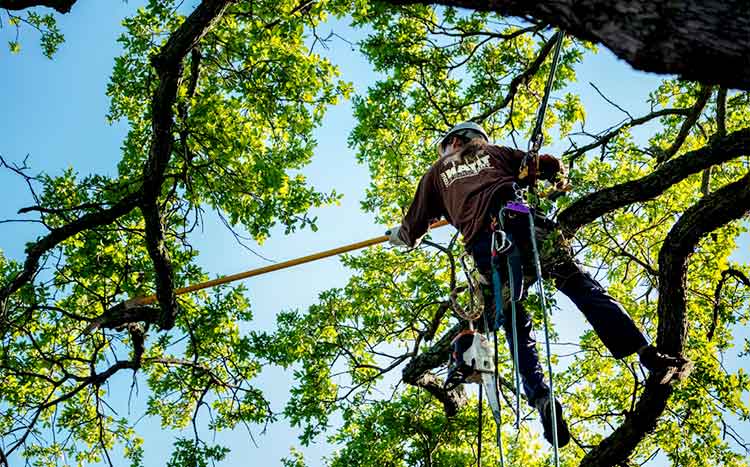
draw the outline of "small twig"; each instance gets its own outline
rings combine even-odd
[[[714,305],[711,325],[707,333],[708,342],[712,340],[718,323],[719,314],[721,307],[721,293],[724,286],[729,277],[733,277],[750,289],[750,279],[740,270],[733,268],[728,268],[722,272],[721,278],[714,292]]]
[[[589,83],[595,90],[599,95],[601,97],[607,102],[628,116],[628,118],[632,121],[634,120],[633,116],[626,110],[614,102],[603,94],[599,89],[593,82],[589,82]]]

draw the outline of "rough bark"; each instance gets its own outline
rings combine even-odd
[[[687,0],[679,2],[664,0],[649,1],[565,0],[550,1],[502,0],[387,0],[394,4],[437,4],[468,8],[483,11],[493,11],[506,16],[531,17],[541,22],[553,25],[579,38],[603,45],[638,70],[667,74],[676,74],[686,79],[700,81],[707,84],[720,84],[730,88],[750,89],[750,10],[743,0],[711,1]]]
[[[91,332],[97,329],[117,329],[129,324],[138,323],[155,323],[159,316],[159,309],[155,307],[145,306],[128,307],[124,301],[109,309],[92,321],[88,327],[87,331]]]
[[[159,199],[174,143],[173,131],[174,123],[174,108],[182,75],[182,61],[221,16],[226,9],[235,0],[206,0],[201,3],[172,35],[157,55],[152,58],[152,63],[159,78],[159,83],[152,100],[152,137],[150,153],[144,168],[143,179],[143,197],[141,208],[145,220],[146,240],[147,249],[154,265],[156,276],[156,293],[161,309],[160,328],[171,329],[174,325],[177,313],[177,304],[171,260],[165,243]]]
[[[659,272],[658,335],[656,344],[660,351],[675,355],[682,353],[687,331],[687,323],[685,318],[686,302],[685,284],[688,258],[703,237],[714,230],[747,214],[750,210],[750,173],[740,179],[703,198],[684,213],[667,235],[659,255]],[[580,466],[585,467],[618,465],[626,461],[640,441],[656,427],[656,423],[666,407],[668,399],[672,392],[671,386],[661,385],[653,378],[648,378],[645,389],[634,410],[616,430],[583,458]]]
[[[750,173],[737,181],[728,185],[705,197],[698,203],[686,211],[667,235],[659,255],[660,289],[660,300],[658,308],[659,323],[657,344],[659,348],[674,354],[681,352],[686,330],[684,318],[685,302],[685,278],[687,258],[694,250],[700,239],[710,232],[730,222],[740,218],[750,211]]]
[[[15,11],[38,6],[51,8],[60,13],[68,13],[77,0],[0,0],[0,8],[11,10]]]
[[[566,235],[572,236],[580,227],[607,213],[634,203],[646,201],[654,198],[670,187],[686,178],[711,166],[725,162],[750,153],[750,128],[745,128],[713,141],[708,145],[665,163],[652,173],[639,179],[627,182],[589,194],[577,200],[559,214],[558,219]]]

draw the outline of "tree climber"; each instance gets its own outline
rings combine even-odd
[[[421,179],[414,198],[401,225],[387,231],[390,243],[395,246],[416,246],[432,221],[444,217],[462,233],[466,249],[473,257],[486,285],[491,283],[491,220],[508,201],[516,199],[516,189],[526,184],[519,177],[519,170],[526,152],[490,144],[488,136],[480,124],[465,122],[454,126],[438,143],[438,159]],[[582,312],[609,351],[618,360],[637,352],[642,365],[655,375],[662,385],[674,377],[683,377],[689,369],[688,360],[659,353],[647,340],[620,304],[602,288],[600,284],[580,268],[569,252],[564,252],[565,260],[548,267],[558,289],[571,299]],[[517,302],[518,365],[527,399],[530,405],[538,410],[544,429],[545,438],[552,444],[552,434],[549,388],[545,383],[536,348],[531,319],[521,302]],[[564,167],[558,159],[548,155],[541,155],[538,178],[553,181],[564,177]],[[561,405],[556,401],[558,444],[562,447],[569,442],[569,433],[561,412]],[[523,235],[514,235],[526,264],[530,253],[527,223]],[[484,284],[485,316],[495,316],[492,289]],[[507,341],[512,355],[512,330],[509,307],[505,306],[503,312],[506,318],[503,324]],[[551,221],[543,217],[542,228],[550,229]],[[505,229],[514,229],[512,222]]]

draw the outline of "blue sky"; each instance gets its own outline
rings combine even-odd
[[[121,31],[120,20],[134,11],[141,2],[78,2],[71,14],[58,19],[67,41],[51,62],[40,54],[35,33],[26,27],[21,35],[22,54],[12,56],[5,45],[15,33],[6,25],[0,32],[0,89],[4,90],[0,118],[0,155],[17,162],[27,155],[34,170],[56,174],[71,166],[82,174],[95,173],[114,175],[126,127],[122,124],[108,125],[105,120],[108,104],[105,89],[119,47],[115,40]],[[366,168],[358,165],[345,140],[354,123],[349,101],[330,109],[322,127],[316,134],[319,143],[313,163],[303,171],[314,185],[322,191],[333,189],[345,195],[340,206],[315,210],[319,218],[317,233],[306,231],[287,236],[278,230],[264,245],[253,247],[265,257],[279,261],[381,235],[386,226],[374,224],[371,215],[360,210],[359,203],[370,180]],[[292,308],[302,309],[315,302],[320,291],[345,284],[350,273],[334,258],[252,279],[246,283],[256,318],[246,329],[273,329],[276,312]],[[587,82],[594,81],[600,89],[635,115],[649,110],[643,100],[659,81],[659,77],[635,72],[604,50],[586,59],[578,70],[579,80],[573,90],[581,94],[587,110],[589,128],[600,129],[620,121],[621,116],[593,92]],[[288,453],[290,446],[297,446],[296,431],[281,422],[270,426],[264,436],[255,432],[256,448],[243,430],[218,436],[233,449],[223,466],[248,465],[280,466],[279,458]],[[194,236],[194,245],[202,252],[198,262],[213,275],[226,274],[268,264],[238,245],[230,233],[211,215],[203,231]],[[343,41],[334,40],[328,53],[342,69],[343,78],[354,83],[359,92],[375,80],[368,64]],[[137,427],[146,440],[146,465],[164,465],[172,444],[172,434],[162,432],[154,420],[143,420]],[[14,217],[17,208],[31,204],[25,185],[5,172],[0,172],[0,196],[7,201],[0,206],[0,218]],[[11,258],[21,259],[25,242],[33,238],[39,230],[29,224],[3,224],[1,249]],[[282,410],[290,383],[289,376],[277,368],[266,369],[257,384],[268,392],[276,410]],[[583,317],[561,298],[562,310],[555,315],[563,337],[575,338],[586,328]],[[333,450],[322,440],[303,450],[311,466],[322,465],[320,458]],[[322,36],[332,29],[353,42],[363,37],[343,22],[322,26]],[[735,259],[747,263],[750,244],[746,235]],[[129,376],[113,380],[113,385],[129,386]],[[552,152],[565,148],[554,144],[546,150]]]

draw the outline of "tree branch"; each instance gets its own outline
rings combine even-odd
[[[156,279],[156,293],[161,309],[159,325],[163,330],[171,329],[174,325],[178,308],[175,294],[171,260],[165,243],[161,212],[158,203],[173,147],[174,106],[182,75],[182,61],[235,0],[204,0],[170,37],[159,53],[152,58],[152,63],[159,78],[159,84],[153,95],[152,104],[152,137],[150,153],[143,172],[143,195],[141,207],[145,222],[146,245],[154,266]]]
[[[683,123],[675,140],[671,146],[665,151],[657,156],[657,163],[662,163],[672,158],[679,150],[689,135],[693,127],[697,122],[701,114],[712,94],[713,90],[713,86],[702,86],[695,103],[689,110],[688,116]]]
[[[106,210],[87,214],[74,221],[53,230],[48,234],[37,241],[27,246],[26,251],[27,256],[22,271],[0,290],[0,317],[4,317],[7,312],[7,302],[10,296],[24,285],[29,282],[37,270],[40,258],[59,244],[85,230],[108,224],[131,211],[136,206],[140,199],[140,193],[134,193],[126,196]]]
[[[747,214],[750,210],[750,173],[742,178],[705,197],[686,211],[673,227],[664,242],[659,255],[659,279],[658,328],[657,347],[663,352],[673,355],[681,355],[685,341],[687,326],[685,315],[686,304],[685,291],[687,260],[702,237],[714,230]],[[668,399],[672,392],[672,386],[658,384],[657,378],[653,374],[647,381],[645,389],[633,412],[627,416],[623,424],[582,459],[581,467],[612,466],[625,462],[638,444],[647,434],[655,429],[658,418],[666,408]]]
[[[558,220],[566,235],[571,236],[583,225],[587,224],[605,214],[636,202],[642,202],[655,198],[670,187],[691,175],[707,168],[750,153],[750,128],[745,128],[713,141],[702,148],[689,152],[682,156],[662,164],[659,168],[647,176],[598,191],[581,197],[560,213]]]
[[[447,416],[453,416],[460,410],[467,401],[463,390],[446,391],[443,387],[442,381],[429,371],[443,365],[450,351],[452,339],[463,327],[463,323],[457,323],[427,350],[413,358],[409,362],[403,369],[402,376],[403,381],[409,384],[423,388],[443,403]]]
[[[726,136],[726,105],[727,89],[724,87],[720,87],[717,94],[716,111],[716,119],[717,129],[714,138]],[[701,192],[704,196],[708,194],[710,190],[711,167],[709,167],[704,170],[701,185]]]
[[[562,154],[562,156],[570,156],[569,162],[573,162],[587,152],[601,146],[605,146],[625,129],[644,124],[654,119],[665,116],[672,115],[689,115],[690,108],[670,108],[655,111],[638,118],[632,118],[624,123],[598,137],[595,141],[587,145],[569,150]]]
[[[716,327],[718,323],[718,317],[721,306],[721,292],[727,280],[731,277],[735,278],[747,287],[750,288],[750,279],[740,270],[732,268],[728,268],[722,272],[721,278],[714,292],[714,304],[711,327],[707,333],[707,338],[709,342],[713,339]]]
[[[107,310],[101,315],[93,320],[88,327],[87,332],[91,332],[100,329],[117,329],[129,324],[140,323],[157,323],[159,315],[159,309],[154,307],[146,306],[137,306],[131,307],[126,304],[128,302],[123,302]]]
[[[673,354],[681,353],[686,331],[684,319],[685,299],[684,287],[687,257],[692,253],[699,240],[706,234],[730,222],[740,218],[750,211],[750,172],[742,178],[705,197],[698,203],[686,211],[667,236],[660,252],[659,259],[660,286],[659,295],[659,337],[657,341],[659,348]]]
[[[0,0],[0,8],[17,11],[32,7],[38,7],[38,6],[51,8],[62,14],[69,13],[72,7],[76,2],[78,0]]]
[[[494,114],[508,105],[514,97],[520,85],[527,83],[535,75],[550,53],[560,32],[558,32],[549,39],[543,46],[535,59],[526,70],[512,79],[507,93],[503,100],[494,106],[486,110],[482,113],[470,119],[480,124]]]
[[[720,84],[730,88],[750,89],[750,37],[747,33],[750,28],[750,12],[743,2],[732,2],[689,0],[680,2],[658,1],[547,0],[530,2],[525,0],[387,0],[393,4],[436,4],[495,12],[501,15],[535,19],[559,28],[580,39],[602,44],[636,69],[664,74],[677,74],[686,79],[711,84]]]

